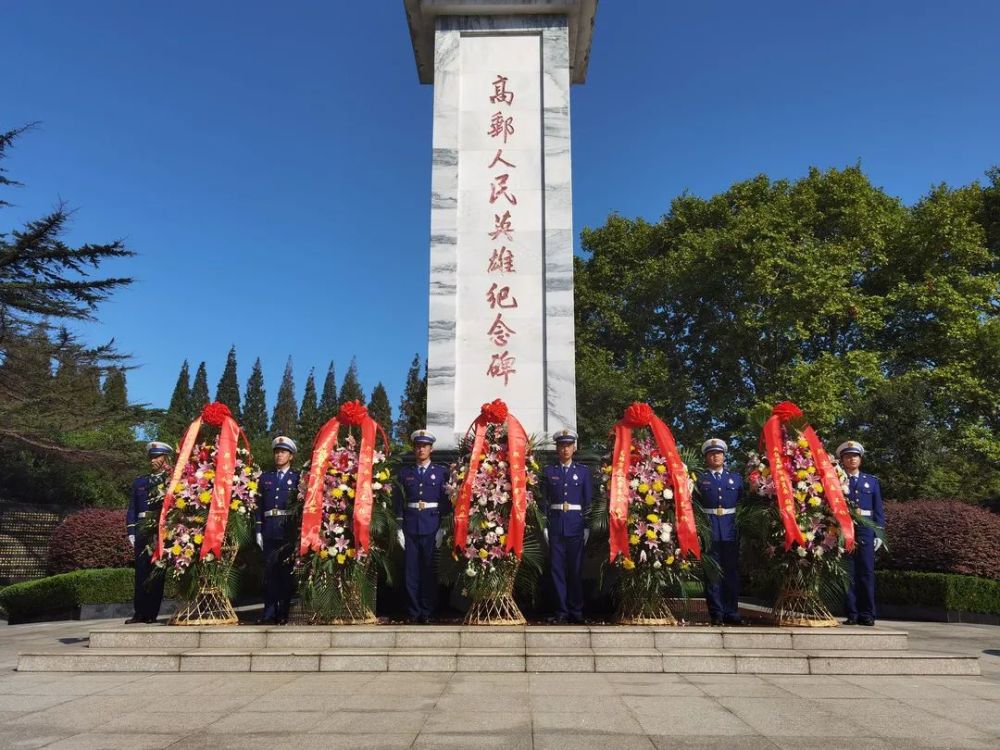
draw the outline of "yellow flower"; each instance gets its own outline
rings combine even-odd
[[[480,549],[478,554],[481,559],[485,559],[488,557],[488,553],[486,549]]]
[[[645,533],[646,538],[651,540],[655,540],[657,536],[656,531],[652,529],[648,529]]]
[[[343,490],[339,487],[335,487],[331,492],[332,496],[339,499],[343,496]]]
[[[174,544],[171,548],[171,552],[175,555],[179,555],[181,552],[181,548],[179,544]]]
[[[347,557],[353,559],[355,556],[355,550],[352,548],[347,550]]]
[[[354,498],[356,493],[354,489],[348,489],[347,493],[349,498]]]
[[[480,528],[485,530],[488,526],[488,522],[484,520],[480,522]]]
[[[180,509],[182,509],[186,507],[186,501],[182,498],[178,498],[176,501],[176,507]]]
[[[674,563],[675,559],[673,555],[671,555],[666,558],[665,562],[667,565],[671,565]]]
[[[606,465],[602,467],[602,472],[605,474],[611,474],[613,469],[610,465]]]
[[[383,470],[378,473],[377,477],[380,481],[384,482],[384,481],[388,480],[389,476],[390,476],[388,470]]]
[[[214,479],[215,475],[215,471],[210,469],[205,471],[204,470],[203,477],[206,479],[210,479],[208,480]]]
[[[813,507],[818,507],[821,503],[821,499],[817,497],[813,497],[809,499],[808,504]]]
[[[648,494],[645,498],[645,503],[650,506],[655,505],[656,501],[656,496],[652,494]]]
[[[189,548],[185,548],[183,553],[185,557],[190,558],[193,556],[194,552],[193,548],[187,547]]]
[[[336,556],[336,561],[337,559],[338,564],[344,564],[346,560],[346,555],[341,553]]]
[[[212,493],[206,490],[199,494],[199,501],[204,504],[210,503],[212,497]]]
[[[798,446],[801,448],[808,448],[808,441],[805,440],[805,438],[799,438],[797,442]]]
[[[239,510],[241,506],[241,502],[239,499],[235,499],[231,501],[231,506],[230,506],[232,510]]]
[[[654,491],[660,492],[664,489],[664,485],[662,481],[656,479],[652,486]]]
[[[658,523],[660,520],[658,514],[652,513],[646,516],[647,521],[654,523]]]
[[[629,541],[630,545],[634,546],[639,544],[640,540],[639,536],[634,534],[629,537]]]
[[[649,484],[642,482],[644,483],[640,483],[637,489],[639,494],[642,495],[646,494],[649,490]]]
[[[665,465],[661,464],[657,464],[656,469],[657,473],[662,474],[666,473],[666,469]]]
[[[174,489],[173,488],[174,493],[178,493],[182,492],[184,488],[184,484],[180,482],[179,482],[175,484]]]
[[[810,465],[807,470],[809,474],[813,474],[816,472],[816,468],[814,465]]]
[[[798,491],[794,493],[794,495],[795,499],[800,502],[804,502],[806,497],[804,492]]]
[[[327,559],[329,556],[329,551],[326,549],[322,549],[319,553],[321,559]]]
[[[243,473],[246,475],[250,475],[252,474],[252,470],[250,466],[245,466],[243,469]]]
[[[500,535],[499,540],[500,544],[505,544],[506,542],[507,536],[505,533],[504,535]]]
[[[815,483],[813,486],[813,491],[817,493],[818,494],[822,494],[824,490],[823,491],[823,486],[819,483]]]
[[[622,566],[626,569],[631,570],[635,568],[635,563],[630,559],[623,559]]]
[[[201,534],[195,534],[193,538],[195,544],[201,544],[203,540],[203,535]]]
[[[801,469],[796,472],[797,479],[806,479],[808,476],[808,472],[804,470]]]
[[[258,485],[256,481],[251,480],[247,484],[247,488],[252,492],[257,490],[258,489]]]

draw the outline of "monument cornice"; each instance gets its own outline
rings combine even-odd
[[[424,84],[434,83],[434,43],[436,18],[443,16],[484,16],[549,15],[566,16],[569,34],[570,70],[572,84],[581,84],[585,82],[588,68],[591,44],[598,0],[403,0],[407,16],[419,81]]]

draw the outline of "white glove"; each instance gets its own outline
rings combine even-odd
[[[883,540],[880,538],[876,537],[874,540],[874,551],[877,552],[883,545]]]
[[[543,535],[546,543],[548,543],[549,539],[549,535],[548,530],[549,529],[545,528],[543,530]]]
[[[585,546],[588,543],[590,535],[590,529],[588,528],[584,530],[584,542]]]
[[[262,535],[259,531],[256,535],[256,541],[258,546],[262,549],[263,547],[263,539]]]
[[[397,539],[400,547],[405,550],[405,539],[404,534],[402,530],[397,530]]]
[[[435,535],[435,546],[439,548],[441,545],[445,535],[445,529],[439,528]]]
[[[130,534],[129,536],[128,534],[128,539],[131,546],[134,547],[135,545],[135,535]]]

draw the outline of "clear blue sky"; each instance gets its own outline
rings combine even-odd
[[[271,403],[287,356],[293,355],[299,392],[311,366],[321,375],[332,358],[341,378],[354,354],[366,392],[383,380],[395,409],[412,355],[426,353],[430,163],[432,88],[418,84],[401,0],[171,2],[2,0],[0,129],[40,120],[42,126],[20,140],[6,166],[26,187],[4,197],[18,205],[0,213],[0,232],[43,213],[61,198],[77,209],[68,241],[79,243],[124,238],[139,257],[106,270],[136,276],[136,283],[100,310],[100,324],[81,329],[91,340],[114,337],[140,367],[128,377],[131,398],[165,407],[182,360],[206,361],[213,394],[230,344],[237,345],[242,386],[255,356],[261,356]],[[708,196],[757,173],[796,179],[809,168],[861,164],[875,184],[911,203],[935,183],[967,184],[1000,160],[1000,4],[994,0],[898,0],[821,2],[684,2],[672,0],[602,0],[599,9],[588,82],[573,92],[574,219],[577,230],[602,224],[610,211],[656,220],[682,190]]]

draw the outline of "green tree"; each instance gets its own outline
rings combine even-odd
[[[390,434],[392,427],[392,408],[386,391],[382,383],[378,382],[372,392],[371,400],[368,409],[370,416]]]
[[[275,406],[272,415],[270,432],[272,436],[284,435],[297,440],[298,407],[295,399],[292,358],[288,357],[282,381],[280,385]]]
[[[319,421],[319,413],[314,370],[310,369],[305,386],[302,400],[299,411],[297,435],[304,441],[311,442],[323,424]]]
[[[363,404],[366,402],[365,395],[358,378],[356,358],[352,358],[350,365],[342,383],[338,396],[339,403],[343,404],[349,401],[356,400]]]
[[[243,426],[251,441],[257,441],[267,436],[268,426],[266,399],[261,361],[259,356],[255,362],[245,388],[243,404]]]
[[[191,390],[191,401],[192,413],[195,415],[200,414],[203,408],[210,400],[206,367],[203,360],[199,365],[195,375]]]
[[[112,413],[121,413],[126,412],[128,408],[127,387],[125,370],[119,367],[111,370],[105,377],[102,387],[102,396],[104,407]]]
[[[334,361],[331,361],[328,368],[324,381],[321,396],[319,402],[319,421],[320,425],[324,424],[331,418],[337,414],[339,407]]]
[[[426,396],[427,392],[426,375],[426,365],[424,369],[424,374],[421,378],[421,357],[416,353],[409,369],[400,402],[398,417],[395,424],[395,439],[397,443],[407,444],[413,431],[426,428]]]
[[[237,370],[237,363],[235,346],[232,346],[228,353],[226,364],[218,384],[215,401],[226,404],[237,421],[241,421],[240,397]]]

